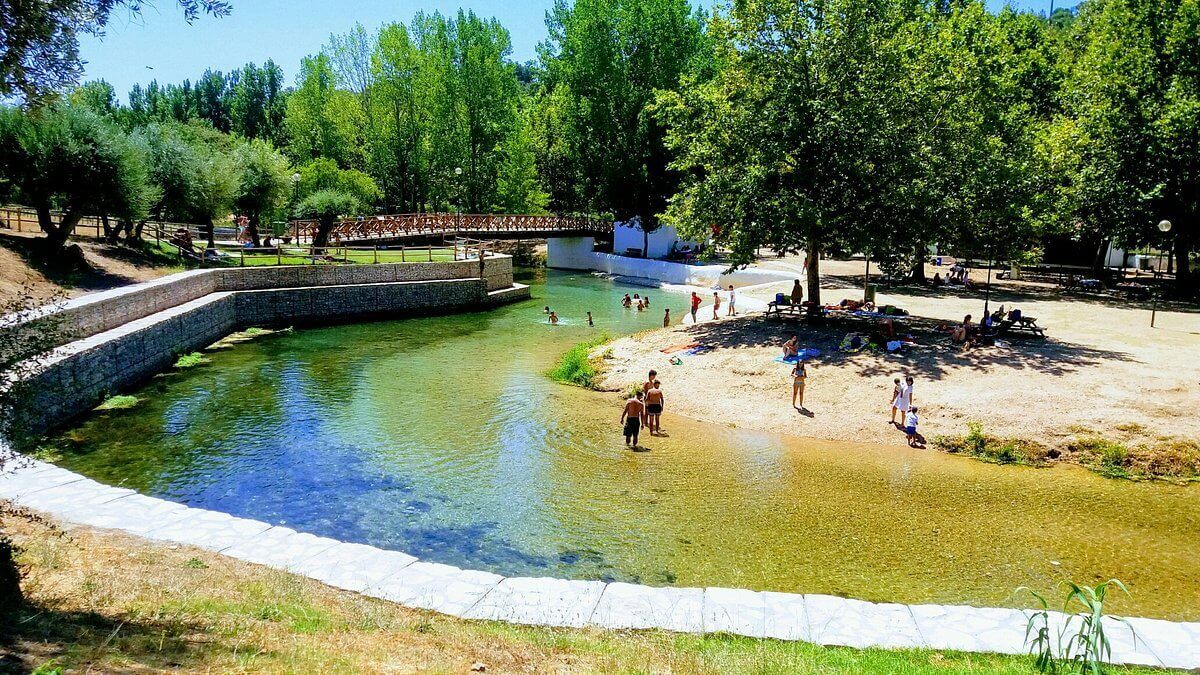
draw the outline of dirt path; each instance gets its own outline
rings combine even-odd
[[[982,315],[983,290],[911,289],[878,294],[878,303],[902,306],[917,318],[908,324],[919,346],[903,356],[864,351],[854,355],[835,350],[850,325],[812,327],[797,321],[765,320],[762,315],[705,322],[711,311],[701,310],[702,323],[675,326],[618,340],[614,344],[603,386],[619,390],[642,380],[650,368],[659,370],[671,411],[709,421],[816,438],[903,444],[905,436],[888,424],[892,378],[910,374],[916,378],[914,398],[921,410],[922,432],[927,436],[965,433],[967,421],[981,421],[988,432],[1054,443],[1085,428],[1101,432],[1118,427],[1138,429],[1147,439],[1165,436],[1200,439],[1200,314],[1196,311],[1159,311],[1155,329],[1149,327],[1149,307],[1114,300],[1062,297],[1045,285],[1012,283],[992,290],[991,305],[1017,306],[1048,329],[1049,340],[1016,339],[1007,348],[985,347],[964,351],[950,346],[948,337],[932,329],[938,323],[960,321],[964,314]],[[823,353],[810,361],[804,414],[791,407],[790,366],[772,361],[791,334]],[[862,261],[824,262],[823,302],[862,297]],[[682,365],[672,365],[661,349],[694,342],[713,347],[707,353],[681,356]],[[764,300],[791,289],[787,283],[753,288],[746,293]],[[800,270],[799,260],[783,259],[766,264],[775,268]]]

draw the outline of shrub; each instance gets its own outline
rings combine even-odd
[[[1015,463],[1038,466],[1046,464],[1052,453],[1051,448],[1032,440],[1017,438],[999,438],[985,434],[981,422],[968,422],[968,433],[963,436],[941,436],[934,439],[935,447],[949,453],[970,455],[985,461],[1003,464]]]
[[[595,379],[598,373],[596,359],[592,359],[590,355],[592,350],[609,341],[609,337],[605,334],[594,339],[577,344],[565,353],[548,373],[549,377],[558,382],[589,388],[595,388]]]

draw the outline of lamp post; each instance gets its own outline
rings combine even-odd
[[[460,165],[453,170],[456,176],[457,187],[459,188],[458,198],[456,201],[456,240],[459,238],[461,226],[462,196],[461,191],[461,178],[463,171]]]
[[[1152,311],[1150,327],[1154,328],[1155,324],[1157,304],[1158,299],[1161,294],[1161,283],[1156,285],[1152,307]],[[1158,230],[1165,235],[1172,229],[1172,223],[1168,220],[1164,219],[1157,224]],[[1155,275],[1156,279],[1160,277],[1161,272],[1163,252],[1160,246],[1159,255],[1159,262],[1155,270]]]
[[[293,187],[293,194],[292,207],[294,211],[298,205],[298,185],[301,178],[300,173],[296,172],[291,175],[290,179]],[[298,218],[295,222],[294,235],[296,245],[300,245],[299,226]]]

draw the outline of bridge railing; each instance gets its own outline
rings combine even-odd
[[[345,241],[448,234],[463,232],[530,233],[575,232],[612,233],[613,221],[597,217],[580,216],[494,214],[417,213],[358,217],[342,219],[331,229],[330,241]],[[297,241],[310,241],[315,237],[318,223],[314,220],[293,220],[292,225],[293,234]]]

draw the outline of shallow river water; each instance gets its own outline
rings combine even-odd
[[[664,415],[665,438],[644,438],[649,452],[628,452],[620,435],[618,398],[552,383],[543,374],[566,348],[600,331],[615,336],[660,325],[664,304],[682,312],[686,297],[651,290],[653,308],[641,314],[619,308],[621,293],[647,292],[585,275],[551,272],[532,279],[534,299],[483,313],[295,330],[215,351],[206,366],[158,377],[137,393],[144,400],[132,410],[96,413],[55,439],[62,465],[108,483],[193,505],[290,526],[302,531],[409,552],[424,559],[514,575],[626,580],[655,585],[714,585],[842,595],[872,600],[1000,605],[1029,604],[1012,590],[1022,584],[1046,591],[1064,576],[1089,584],[1114,576],[1128,583],[1133,597],[1113,600],[1112,610],[1164,618],[1200,620],[1200,488],[1108,480],[1074,468],[1032,469],[993,466],[928,450],[821,442],[754,432]],[[552,306],[568,325],[547,326],[542,306]],[[589,330],[582,316],[591,309],[598,327]],[[663,374],[669,403],[669,370]]]

